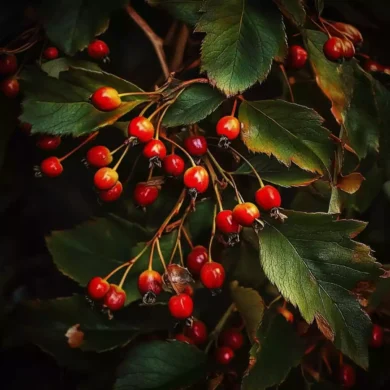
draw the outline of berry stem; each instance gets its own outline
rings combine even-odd
[[[190,237],[188,233],[186,228],[183,225],[182,231],[185,238],[187,242],[190,247],[191,251],[194,247],[194,246]]]
[[[207,150],[207,154],[208,156],[214,164],[217,169],[221,174],[228,184],[229,183],[232,187],[233,185],[230,180],[225,173],[225,170],[223,169],[215,158],[209,150]]]
[[[208,250],[208,262],[212,262],[212,258],[211,254],[212,246],[214,240],[216,229],[216,221],[217,209],[217,205],[214,206],[213,215],[212,231],[211,233],[209,245]]]
[[[59,159],[60,162],[64,161],[65,159],[69,157],[77,151],[82,147],[93,139],[98,135],[98,132],[94,132],[87,138],[76,147],[68,153]]]
[[[157,251],[159,255],[161,261],[165,271],[167,270],[167,268],[165,262],[164,257],[162,253],[159,240],[157,238],[156,242],[156,245]]]
[[[172,103],[173,105],[174,99],[171,99],[163,104],[154,111],[148,118],[149,121],[151,121],[155,115],[156,115],[162,110],[166,107],[168,106],[169,107]]]
[[[267,307],[268,307],[268,309],[274,304],[280,300],[282,298],[283,298],[281,294],[278,295],[278,296],[271,301]]]
[[[112,151],[110,153],[111,157],[112,156],[117,152],[123,148],[123,147],[127,145],[124,143],[122,144],[118,147]]]
[[[155,92],[136,92],[122,93],[117,95],[120,97],[132,96],[141,95],[141,96],[144,95],[148,96],[155,95],[160,95],[160,94],[154,91]]]
[[[144,116],[144,115],[149,108],[154,104],[156,103],[155,101],[151,101],[150,103],[146,105],[140,113],[139,116]]]
[[[234,103],[232,109],[231,116],[234,116],[236,111],[238,100],[239,99],[235,98]]]
[[[285,81],[285,83],[289,91],[290,97],[291,102],[294,103],[295,101],[292,89],[286,72],[285,67],[283,64],[279,64],[280,69],[282,73],[283,77]]]
[[[170,264],[172,263],[174,256],[176,252],[176,251],[178,247],[180,252],[181,250],[181,244],[180,244],[181,238],[181,234],[184,224],[185,220],[192,208],[192,207],[191,203],[186,209],[181,219],[180,218],[180,223],[178,227],[178,231],[176,240],[175,245],[172,251],[169,263]],[[182,258],[182,253],[181,256]]]
[[[120,164],[124,158],[128,151],[130,147],[130,144],[128,144],[125,149],[121,156],[117,162],[113,169],[115,171],[117,170]]]
[[[155,139],[158,139],[159,137],[160,129],[162,122],[163,119],[166,113],[170,106],[167,106],[160,116],[156,127],[156,132]]]
[[[126,262],[122,264],[109,273],[105,278],[104,276],[104,280],[108,280],[110,278],[117,272],[121,269],[127,266],[128,266],[129,262]]]
[[[169,142],[173,145],[181,150],[188,158],[189,159],[192,166],[195,167],[196,165],[191,155],[181,146],[174,141],[165,136],[161,135],[161,138]]]
[[[234,188],[236,195],[238,203],[244,203],[243,197],[242,196],[239,192],[236,184],[233,177],[230,173],[227,173],[231,179],[234,184],[233,188]]]
[[[182,247],[180,239],[178,242],[178,247],[180,262],[180,263],[184,268],[184,261]]]
[[[148,176],[147,181],[150,181],[152,177],[154,169],[154,165],[152,165],[149,171],[149,175]]]
[[[176,87],[171,90],[168,95],[169,96],[176,92],[185,88],[195,83],[199,83],[208,84],[209,82],[210,81],[206,78],[197,78],[191,80],[185,81],[180,84]]]
[[[152,271],[153,267],[152,269],[153,260],[154,250],[155,245],[158,240],[158,238],[152,240],[151,250],[149,255],[148,270],[151,271]]]
[[[206,167],[207,167],[211,177],[213,183],[213,187],[217,201],[219,208],[220,211],[223,211],[223,206],[221,196],[219,192],[218,185],[218,179],[214,169],[209,159],[205,159],[205,161]]]

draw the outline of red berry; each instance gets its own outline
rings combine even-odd
[[[344,45],[342,39],[341,39],[337,37],[330,37],[325,43],[323,47],[323,49],[324,53],[328,60],[334,61],[338,61],[344,57]]]
[[[239,330],[231,328],[233,329],[228,329],[222,332],[220,336],[220,344],[224,346],[229,347],[233,350],[237,350],[241,348],[243,344],[244,340],[242,333]]]
[[[193,340],[182,333],[181,333],[174,335],[174,339],[181,342],[185,342],[189,344],[194,344],[194,342]]]
[[[371,73],[378,72],[382,72],[384,69],[384,67],[380,64],[379,63],[372,60],[366,60],[363,67],[367,72],[373,72]]]
[[[113,158],[110,151],[107,147],[101,145],[97,145],[89,149],[86,156],[87,161],[91,166],[98,167],[104,167],[108,165],[112,162]]]
[[[206,248],[202,246],[197,246],[192,249],[192,250],[187,257],[187,267],[191,274],[195,276],[199,276],[201,269],[203,266],[208,260],[208,252]]]
[[[194,289],[190,284],[186,284],[183,289],[182,292],[188,295],[191,297],[194,295]]]
[[[165,158],[163,162],[163,166],[165,171],[168,175],[176,177],[181,175],[182,174],[184,170],[185,164],[184,160],[178,155],[174,154],[170,154]]]
[[[216,131],[219,136],[223,136],[230,140],[237,138],[240,132],[241,128],[239,120],[233,116],[226,116],[221,118],[218,122],[216,126]]]
[[[223,210],[218,213],[216,217],[216,226],[222,233],[229,234],[234,234],[239,233],[240,229],[240,225],[233,219],[233,212],[230,210]]]
[[[207,262],[202,268],[200,274],[200,279],[203,284],[206,288],[213,289],[219,289],[223,285],[225,277],[225,271],[222,265],[218,263],[214,262]]]
[[[178,319],[185,319],[191,316],[193,311],[193,302],[191,297],[187,294],[181,293],[182,294],[175,295],[171,297],[168,303],[168,307],[170,312],[172,316]]]
[[[224,347],[224,346],[216,349],[216,355],[215,355],[217,363],[225,365],[229,364],[234,357],[234,353],[232,349],[228,347]]]
[[[205,324],[201,321],[197,320],[195,322],[194,320],[192,326],[188,329],[187,334],[189,338],[193,340],[194,344],[199,345],[203,344],[207,339],[208,335],[207,328]]]
[[[345,388],[350,388],[354,386],[356,381],[356,375],[355,370],[351,365],[345,364],[340,368],[340,381]]]
[[[144,143],[149,141],[153,138],[154,134],[154,127],[152,123],[146,118],[142,116],[137,116],[131,120],[128,126],[128,135],[137,138],[139,142]]]
[[[114,88],[110,87],[101,87],[95,91],[91,97],[91,101],[94,106],[99,110],[104,111],[111,111],[117,109],[121,104],[121,99],[118,93]]]
[[[354,57],[355,53],[355,48],[353,44],[349,39],[345,38],[344,40],[343,38],[344,52],[344,58],[348,60]]]
[[[134,198],[135,203],[136,203],[140,206],[145,207],[150,205],[155,202],[155,201],[158,197],[159,193],[159,190],[157,186],[153,185],[149,185],[145,183],[138,183],[135,188],[133,196]]]
[[[102,59],[108,56],[110,52],[109,48],[105,42],[101,40],[95,40],[89,44],[87,49],[88,53],[89,56],[94,59]]]
[[[87,288],[87,290],[89,297],[95,300],[99,300],[103,298],[104,298],[110,287],[109,283],[104,279],[100,277],[93,277],[89,282]]]
[[[252,226],[256,219],[260,218],[260,213],[257,207],[257,206],[252,203],[248,202],[244,202],[246,203],[239,204],[234,207],[233,212],[233,219],[239,224],[247,227]]]
[[[3,75],[7,75],[14,74],[17,70],[18,65],[16,56],[12,54],[5,54],[0,57],[0,74]]]
[[[115,311],[120,309],[124,306],[126,299],[126,294],[124,290],[120,287],[119,286],[111,283],[109,289],[104,298],[104,303],[111,311]]]
[[[99,196],[102,201],[107,202],[112,202],[118,200],[121,195],[123,191],[123,186],[121,182],[117,181],[115,185],[111,188],[107,190],[103,190],[99,191]]]
[[[153,139],[152,139],[144,146],[143,153],[144,156],[149,159],[157,159],[158,161],[162,161],[166,156],[167,152],[166,148],[163,142],[159,140]]]
[[[161,275],[156,271],[152,270],[146,270],[139,275],[138,282],[138,289],[142,296],[149,292],[153,292],[155,295],[159,295],[162,291],[162,283],[163,283]]]
[[[48,47],[44,50],[43,55],[43,57],[48,60],[52,60],[57,58],[59,54],[58,49],[55,47]]]
[[[353,26],[352,25],[340,22],[332,22],[330,27],[329,25],[328,28],[331,34],[339,37],[342,38],[346,37],[347,38],[355,45],[359,45],[363,42],[363,38],[362,35],[358,29]],[[331,27],[333,26],[334,28]]]
[[[186,170],[184,174],[184,183],[187,188],[196,190],[197,193],[204,193],[207,189],[209,185],[209,177],[208,173],[205,168],[199,166],[195,166]]]
[[[101,190],[107,190],[113,187],[117,182],[119,177],[117,172],[111,168],[106,167],[102,167],[104,168],[101,168],[95,173],[94,178],[94,183],[97,188]]]
[[[63,167],[59,159],[58,158],[53,156],[54,157],[49,157],[42,161],[40,167],[43,174],[49,177],[55,177],[60,175],[63,171]]]
[[[288,66],[294,69],[300,69],[304,67],[306,63],[308,55],[305,49],[298,45],[294,45],[289,47],[289,50],[287,62]]]
[[[199,157],[207,153],[208,146],[207,143],[206,138],[203,136],[194,135],[189,137],[184,140],[184,146],[187,151],[193,156],[195,156]]]
[[[1,84],[0,88],[4,95],[10,98],[14,98],[19,94],[20,88],[19,82],[17,79],[13,78],[9,78],[2,81]]]
[[[379,348],[383,345],[384,337],[384,332],[383,328],[376,324],[373,324],[372,329],[371,341],[370,342],[371,347],[375,348]]]
[[[267,211],[281,206],[281,196],[278,190],[274,187],[270,185],[266,185],[258,190],[257,191],[255,195],[255,199],[258,206]]]
[[[37,141],[37,145],[40,149],[47,150],[53,150],[57,148],[61,143],[61,138],[57,136],[43,136]]]

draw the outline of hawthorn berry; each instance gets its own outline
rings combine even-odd
[[[337,61],[341,60],[344,56],[344,45],[342,39],[337,37],[330,37],[325,43],[323,47],[323,51],[327,59],[331,61]]]
[[[384,68],[382,65],[375,61],[369,59],[367,60],[366,60],[363,66],[364,70],[365,70],[368,72],[374,73],[377,72],[381,72],[385,69]]]
[[[189,137],[184,140],[184,146],[188,153],[192,155],[193,156],[199,157],[207,153],[207,151],[208,147],[206,139],[204,136],[195,135]]]
[[[110,284],[109,290],[107,292],[104,297],[104,304],[112,311],[116,311],[120,309],[124,306],[126,299],[126,294],[124,290],[120,287],[119,286],[114,284]]]
[[[145,143],[153,139],[154,133],[154,127],[152,123],[146,118],[142,116],[137,116],[131,120],[128,126],[128,135],[131,137],[136,137],[139,142]]]
[[[48,60],[53,60],[57,58],[58,58],[59,52],[57,48],[55,47],[48,47],[44,50],[43,54],[43,57]]]
[[[87,288],[88,295],[91,299],[95,300],[99,300],[104,298],[110,288],[110,284],[104,279],[100,277],[93,277],[89,282]]]
[[[203,246],[197,246],[192,249],[192,251],[188,254],[187,259],[187,266],[192,275],[197,276],[199,276],[201,269],[203,266],[208,260],[208,253],[207,249]]]
[[[105,146],[100,145],[96,145],[89,149],[86,156],[87,161],[91,166],[100,168],[108,165],[112,162],[113,158],[109,149]]]
[[[173,317],[182,320],[186,319],[192,315],[193,309],[193,301],[191,297],[187,294],[181,293],[182,294],[175,295],[171,297],[168,303],[168,307],[170,312]]]
[[[87,50],[90,57],[98,60],[103,59],[109,55],[110,51],[108,46],[104,41],[96,39],[89,44]]]
[[[19,81],[15,78],[7,78],[1,82],[0,88],[4,95],[10,98],[14,98],[19,94],[20,88]]]
[[[298,45],[293,45],[289,47],[287,62],[288,66],[292,68],[297,70],[302,68],[305,66],[308,56],[307,51],[302,47]]]
[[[174,336],[174,340],[180,341],[181,342],[185,342],[189,344],[195,344],[193,340],[189,337],[183,334],[184,333],[179,333]]]
[[[162,277],[157,271],[151,270],[146,270],[140,274],[138,280],[138,289],[142,296],[151,292],[155,295],[159,295],[162,291]]]
[[[101,87],[94,92],[91,97],[91,101],[95,108],[102,111],[111,111],[117,109],[121,104],[121,99],[118,93],[114,88],[110,87]]]
[[[5,54],[1,56],[0,57],[0,75],[7,75],[14,74],[17,70],[18,64],[16,56],[12,54]]]
[[[376,324],[373,324],[372,329],[371,339],[370,342],[370,346],[374,348],[379,348],[383,345],[384,337],[384,332],[383,328]]]
[[[117,182],[119,177],[117,172],[114,169],[106,167],[102,167],[95,173],[94,178],[94,183],[97,188],[101,190],[107,190],[113,187]]]
[[[349,24],[344,23],[340,22],[332,22],[330,27],[329,25],[329,28],[331,33],[341,38],[347,37],[355,46],[357,46],[361,45],[363,41],[363,37],[359,30],[355,27]],[[333,26],[334,28],[331,27]]]
[[[58,136],[41,136],[37,142],[37,145],[40,149],[45,150],[53,150],[57,148],[61,143],[61,138]]]
[[[354,386],[356,382],[356,375],[355,370],[352,366],[348,364],[345,364],[340,367],[340,381],[345,388],[350,388]]]
[[[185,185],[191,192],[200,193],[204,193],[207,189],[209,185],[209,175],[206,169],[200,166],[196,166],[189,168],[185,171],[183,180]]]
[[[280,207],[281,205],[281,196],[278,190],[274,187],[270,185],[266,185],[258,190],[255,194],[255,200],[258,206],[264,210],[268,211],[274,208]]]
[[[232,116],[225,116],[221,118],[220,118],[216,126],[216,131],[219,136],[224,137],[228,140],[232,140],[237,138],[240,133],[241,127],[239,120],[236,117]]]
[[[240,229],[240,225],[234,220],[233,216],[233,212],[230,210],[223,210],[218,213],[216,217],[216,226],[222,233],[229,234],[235,234],[239,233]]]
[[[260,213],[257,207],[257,206],[250,202],[244,202],[246,203],[239,204],[234,207],[232,214],[233,218],[239,225],[248,227],[253,225],[256,219],[260,218]]]
[[[194,344],[196,345],[200,345],[204,343],[207,340],[208,336],[207,328],[203,321],[196,320],[192,322],[192,326],[188,329],[187,334],[190,339],[192,339]]]
[[[144,157],[148,158],[150,160],[150,164],[154,164],[158,166],[161,166],[161,161],[166,157],[167,151],[165,146],[163,142],[159,140],[153,139],[152,139],[144,146],[143,153]]]
[[[107,202],[112,202],[118,200],[121,195],[123,191],[123,186],[121,182],[117,181],[115,185],[111,188],[107,190],[103,190],[99,191],[99,197],[102,201]]]
[[[234,357],[234,352],[231,348],[224,346],[223,346],[216,349],[215,356],[217,363],[224,365],[225,365],[229,364]]]
[[[242,333],[237,329],[231,328],[233,329],[228,329],[222,332],[220,336],[220,344],[227,347],[231,348],[233,350],[237,350],[241,348],[244,342],[244,339]]]
[[[150,205],[155,202],[158,197],[159,193],[159,190],[157,186],[153,185],[149,185],[146,183],[138,183],[135,188],[134,191],[133,195],[135,203],[142,207],[145,207]]]
[[[207,262],[202,268],[200,274],[200,279],[202,283],[206,288],[211,289],[217,289],[221,288],[224,282],[225,278],[225,271],[222,265],[218,263],[214,262]]]
[[[169,154],[171,155],[166,156],[164,160],[163,161],[163,167],[166,173],[171,176],[175,177],[180,176],[183,172],[185,167],[185,163],[183,159],[178,155],[174,154]]]
[[[345,38],[343,39],[344,51],[344,58],[348,60],[353,58],[355,54],[355,48],[353,44],[349,39]]]
[[[183,293],[184,293],[190,296],[191,298],[194,294],[194,289],[190,284],[186,284],[183,288]]]
[[[40,169],[41,167],[41,171],[45,176],[52,177],[56,177],[60,175],[63,171],[63,167],[60,161],[57,157],[52,156],[47,158],[41,162]]]

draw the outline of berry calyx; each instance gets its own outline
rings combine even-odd
[[[149,293],[153,293],[156,296],[162,292],[162,277],[157,271],[151,270],[146,270],[140,274],[138,280],[138,289],[142,296]]]
[[[189,338],[193,340],[194,345],[199,345],[204,344],[208,337],[207,327],[202,321],[196,320],[192,322],[192,326],[188,329],[187,334]]]
[[[181,333],[174,335],[174,340],[180,341],[181,342],[185,342],[189,344],[195,344],[193,340],[189,337],[188,337],[182,333]]]
[[[270,185],[266,185],[258,190],[257,191],[255,195],[255,200],[258,206],[264,210],[268,211],[274,208],[280,207],[281,205],[281,196],[278,190],[274,187]]]
[[[344,58],[348,60],[353,58],[355,54],[355,48],[353,44],[349,39],[345,38],[343,39],[344,51]]]
[[[0,57],[0,74],[3,75],[9,75],[15,73],[17,70],[18,64],[16,56],[12,54],[5,54]]]
[[[104,279],[100,277],[93,277],[89,282],[87,288],[88,295],[91,299],[96,300],[98,300],[103,299],[105,295],[106,295],[110,288],[110,284]]]
[[[3,80],[1,83],[0,88],[4,95],[10,98],[14,98],[19,94],[20,88],[19,81],[15,78],[10,78]]]
[[[345,388],[350,388],[354,386],[356,382],[356,375],[355,370],[352,366],[348,364],[344,364],[344,365],[340,367],[340,381]]]
[[[306,50],[302,47],[298,45],[293,45],[289,47],[287,62],[287,63],[290,68],[298,70],[304,67],[307,61],[308,55]]]
[[[153,138],[154,134],[154,127],[152,123],[146,118],[142,116],[137,116],[131,120],[128,126],[128,135],[131,137],[136,137],[139,142],[144,143],[148,142]]]
[[[239,224],[247,227],[252,226],[256,219],[260,218],[260,213],[257,207],[257,206],[250,202],[244,202],[246,203],[239,204],[234,207],[232,215],[234,220]]]
[[[218,213],[216,217],[216,226],[222,233],[229,234],[235,234],[239,233],[240,229],[240,225],[234,220],[233,216],[233,212],[230,210],[223,210]]]
[[[368,72],[374,73],[377,72],[381,72],[385,69],[384,68],[382,65],[375,61],[368,59],[370,60],[366,60],[363,66],[364,70],[365,70]]]
[[[157,186],[153,185],[149,185],[146,183],[138,183],[135,188],[133,195],[135,203],[142,207],[145,207],[150,205],[155,202],[155,201],[158,197],[159,193],[159,190]]]
[[[207,189],[209,185],[209,175],[205,168],[200,166],[196,166],[187,169],[184,174],[184,178],[183,178],[185,186],[191,190],[197,193],[204,193]]]
[[[126,299],[126,294],[124,290],[120,287],[119,286],[111,283],[108,291],[104,297],[104,304],[112,311],[116,311],[120,309],[124,306]]]
[[[384,337],[384,331],[382,327],[376,324],[373,324],[372,329],[371,339],[370,342],[370,346],[374,348],[379,348],[383,345]]]
[[[144,157],[148,158],[150,160],[150,164],[154,164],[160,167],[161,167],[161,161],[166,157],[167,151],[165,146],[163,142],[159,140],[153,139],[152,139],[144,146],[143,153]]]
[[[119,177],[117,172],[111,168],[106,167],[102,167],[104,168],[101,168],[95,173],[94,178],[94,183],[97,188],[101,190],[107,190],[113,187],[117,182]]]
[[[171,314],[174,318],[181,319],[183,320],[191,316],[193,311],[193,301],[191,297],[184,293],[180,293],[182,294],[175,295],[171,297],[168,303],[168,307]]]
[[[57,136],[41,136],[37,142],[37,145],[40,149],[45,150],[53,150],[57,148],[61,143],[61,138]]]
[[[200,279],[202,283],[206,288],[211,289],[217,289],[221,288],[224,282],[225,278],[225,271],[222,265],[218,263],[214,262],[207,262],[202,268],[200,274]]]
[[[186,264],[188,269],[194,277],[195,276],[199,276],[202,268],[205,263],[207,263],[208,259],[208,253],[207,249],[203,246],[197,246],[192,249],[192,251],[188,254],[187,258],[187,262]]]
[[[220,344],[224,346],[229,347],[233,350],[237,350],[241,348],[244,342],[244,339],[242,334],[239,330],[235,329],[231,328],[233,329],[228,329],[222,332],[220,336]]]
[[[55,47],[48,47],[44,50],[43,55],[43,57],[48,60],[52,60],[58,58],[59,52],[57,48]]]
[[[100,168],[108,165],[112,162],[113,158],[110,151],[107,147],[100,145],[96,145],[98,146],[94,146],[88,150],[86,157],[87,161],[91,166]]]
[[[237,138],[240,133],[241,127],[239,120],[236,117],[232,116],[225,116],[218,120],[216,127],[216,131],[219,136],[224,137],[228,140],[232,140]]]
[[[46,176],[51,177],[56,177],[60,175],[63,171],[63,167],[60,161],[57,157],[52,156],[47,158],[41,162],[40,168],[42,173]]]
[[[165,172],[170,176],[176,177],[181,175],[183,172],[185,167],[185,163],[183,159],[178,155],[174,154],[169,154],[163,161],[163,167]]]
[[[104,41],[100,40],[94,40],[89,44],[87,49],[88,53],[88,54],[91,58],[99,60],[99,59],[103,59],[109,55],[110,51],[108,46]]]
[[[111,111],[117,109],[121,104],[121,99],[118,93],[114,88],[110,87],[101,87],[94,92],[91,97],[91,101],[95,108],[102,111]]]
[[[192,155],[193,156],[199,157],[207,153],[208,146],[207,143],[206,138],[203,136],[194,135],[189,137],[184,140],[184,146],[188,153]]]
[[[102,201],[107,202],[112,202],[118,200],[121,195],[123,191],[123,186],[121,182],[117,180],[117,183],[111,188],[107,190],[103,190],[99,191],[99,197]]]
[[[341,60],[344,56],[344,45],[342,39],[341,39],[337,37],[330,37],[325,43],[323,47],[323,51],[327,59],[331,61],[337,61]]]
[[[223,346],[216,349],[215,356],[217,363],[224,365],[225,365],[229,364],[234,357],[234,352],[231,348]]]

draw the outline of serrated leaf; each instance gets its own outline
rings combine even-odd
[[[337,187],[341,189],[343,191],[349,194],[353,194],[357,192],[360,188],[362,184],[365,179],[361,173],[359,172],[354,172],[348,175],[339,177],[337,184]]]
[[[108,28],[110,15],[113,10],[118,9],[126,5],[128,1],[122,0],[112,0],[110,1],[100,0],[92,2],[88,0],[61,0],[54,2],[50,0],[44,0],[40,10],[43,16],[46,33],[51,42],[52,42],[67,54],[73,55],[78,51],[84,49],[93,39],[96,35],[100,35]]]
[[[228,95],[233,95],[243,91],[258,81],[262,82],[267,76],[270,70],[273,59],[277,55],[282,44],[286,39],[282,17],[277,8],[271,0],[258,1],[254,0],[210,0],[205,3],[203,12],[195,31],[207,33],[202,45],[202,53],[201,58],[202,70],[207,72],[210,79],[220,89]]]
[[[292,368],[298,365],[302,358],[304,353],[304,344],[292,327],[281,315],[275,315],[269,314],[265,316],[263,321],[257,332],[258,344],[254,344],[251,350],[251,355],[256,361],[254,365],[243,379],[241,390],[263,390],[283,382]]]
[[[178,98],[167,111],[163,119],[163,125],[169,127],[192,124],[200,121],[205,118],[217,109],[225,99],[225,96],[216,89],[206,84],[195,84],[185,89]]]
[[[370,248],[351,239],[364,229],[367,224],[354,220],[337,220],[337,216],[328,214],[318,213],[311,214],[284,210],[288,218],[283,224],[273,221],[268,221],[258,237],[260,248],[260,261],[267,276],[286,299],[299,308],[304,319],[309,323],[316,321],[319,328],[342,352],[364,368],[368,367],[368,357],[367,342],[370,331],[370,319],[361,309],[357,301],[350,292],[358,282],[376,280],[382,271],[371,255]],[[249,236],[249,240],[256,246],[256,238],[254,234]]]
[[[45,62],[42,66],[42,70],[47,73],[51,77],[58,78],[60,73],[64,71],[68,71],[72,67],[81,68],[96,71],[101,71],[100,67],[96,63],[82,60],[77,60],[73,58],[65,57],[61,57],[59,58]]]
[[[323,119],[313,110],[303,106],[279,100],[265,100],[253,102],[245,101],[239,107],[239,119],[243,127],[241,133],[242,140],[250,151],[264,153],[269,156],[273,155],[286,166],[290,166],[292,162],[303,169],[312,172],[316,172],[322,175],[329,173],[329,167],[330,161],[333,156],[333,146],[329,138],[329,131],[322,127]]]
[[[158,341],[153,341],[136,347],[129,350],[117,373],[117,379],[114,386],[114,390],[140,390],[144,389],[155,390],[170,390],[183,387],[188,386],[206,376],[207,371],[207,356],[201,351],[195,347],[186,343],[175,341],[170,342]]]
[[[150,5],[160,7],[166,9],[172,16],[185,23],[192,25],[196,24],[200,16],[200,11],[203,1],[204,0],[146,0]]]
[[[302,0],[274,0],[284,14],[298,26],[304,26],[306,18],[306,14]]]

